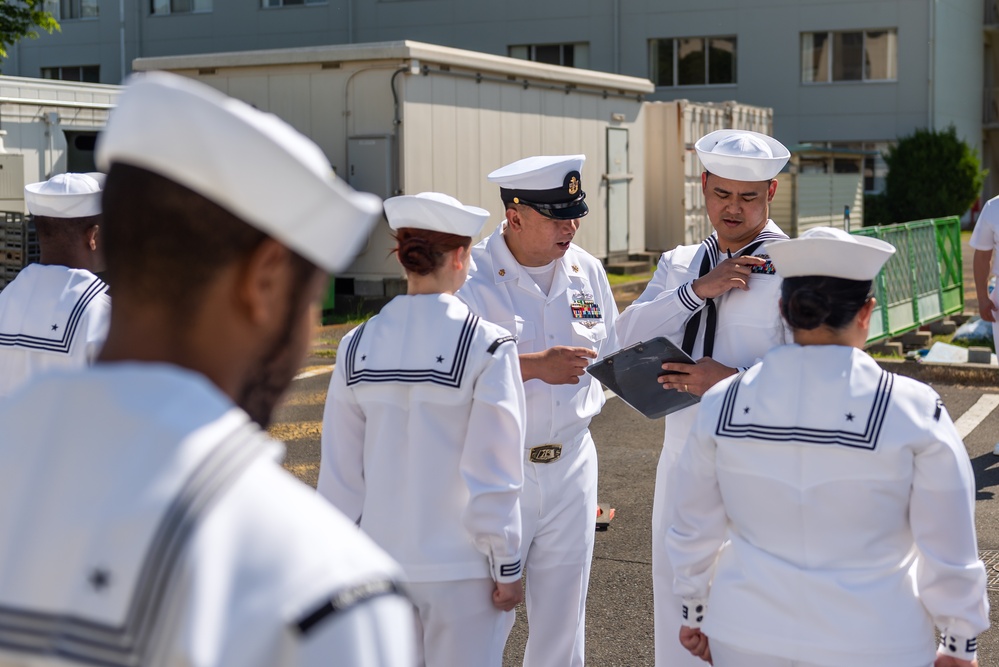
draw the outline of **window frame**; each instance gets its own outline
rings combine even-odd
[[[649,69],[649,77],[657,88],[672,89],[714,88],[734,87],[738,86],[739,75],[738,34],[722,34],[720,35],[684,36],[649,38],[648,43]],[[701,46],[700,52],[703,56],[703,83],[680,83],[681,64],[679,55],[680,41],[700,40]],[[712,63],[711,52],[711,42],[719,40],[730,40],[732,47],[731,56],[733,63],[731,70],[731,80],[724,82],[711,82]],[[670,76],[673,83],[661,83],[657,80],[659,56],[658,50],[663,42],[669,42],[671,46],[671,58],[672,70]]]
[[[100,64],[93,65],[74,65],[50,66],[40,67],[39,78],[50,81],[65,81],[77,83],[100,83]],[[68,69],[79,69],[80,78],[76,79],[67,79],[62,76],[63,72]],[[95,81],[84,80],[83,76],[84,70],[89,70],[92,69],[97,75]],[[44,75],[48,72],[56,72],[61,76],[53,77]]]
[[[157,0],[149,0],[149,17],[179,16],[200,15],[211,14],[214,10],[214,0],[207,0],[212,6],[208,9],[204,9],[187,11],[174,11],[172,5],[177,0],[163,0],[168,4],[169,11],[165,12],[155,12]],[[191,0],[192,5],[198,0]]]
[[[536,60],[536,52],[539,47],[559,47],[559,62],[557,66],[580,68],[585,69],[589,67],[589,42],[585,41],[579,41],[577,42],[539,43],[523,44],[511,44],[507,46],[507,56],[512,58],[545,64],[554,64]],[[565,64],[566,57],[566,47],[573,47],[573,52],[572,59],[573,63],[569,65]],[[515,49],[527,49],[528,58],[524,58],[512,54]],[[585,63],[579,65],[580,47],[585,47]]]
[[[882,27],[845,30],[803,31],[799,33],[799,62],[801,69],[799,79],[801,85],[812,86],[898,83],[899,77],[898,36],[898,27]],[[861,79],[834,79],[837,56],[835,51],[836,37],[850,34],[862,34],[861,53],[862,61],[860,67]],[[888,48],[895,50],[885,63],[890,78],[868,78],[867,56],[869,35],[874,33],[885,33],[888,37]],[[828,55],[824,74],[825,80],[806,79],[806,55],[805,48],[806,36],[824,35]],[[808,70],[813,78],[815,70],[813,62],[814,49],[808,53]]]
[[[286,0],[260,0],[260,9],[265,10],[274,10],[291,8],[312,7],[329,5],[329,0],[304,0],[300,3],[292,4],[286,4]],[[271,2],[275,2],[278,4],[267,4]]]
[[[68,21],[92,21],[100,19],[100,4],[98,0],[92,0],[95,14],[86,16],[83,15],[83,4],[88,0],[46,0],[43,4],[43,10],[52,14],[59,22]],[[71,6],[75,4],[79,11],[80,16],[63,16],[62,8],[63,3],[68,1]]]

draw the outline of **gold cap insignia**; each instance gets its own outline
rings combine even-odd
[[[519,204],[520,202],[519,198],[518,197],[514,197],[513,199],[513,203],[515,204]]]
[[[570,178],[568,186],[568,193],[571,195],[575,195],[579,190],[579,180],[574,176]]]
[[[505,276],[506,270],[501,268],[500,270],[499,268],[498,274],[501,276]]]

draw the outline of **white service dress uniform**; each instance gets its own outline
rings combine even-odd
[[[515,344],[508,332],[470,313],[468,307],[450,293],[396,296],[381,312],[343,338],[327,398],[322,435],[322,453],[318,490],[402,565],[407,588],[419,612],[426,666],[477,665],[499,667],[509,629],[504,618],[514,614],[496,609],[492,603],[493,582],[512,583],[521,579],[521,526],[519,498],[523,482],[523,386]]]
[[[713,234],[700,245],[678,247],[662,255],[652,279],[642,295],[622,312],[617,323],[618,338],[623,348],[662,335],[679,345],[683,342],[686,325],[696,313],[703,311],[706,302],[694,293],[692,286],[706,254],[712,268],[728,256],[719,249],[717,235]],[[673,572],[665,546],[665,537],[671,518],[669,503],[674,468],[699,407],[695,404],[666,416],[664,442],[657,469],[653,511],[652,544],[655,621],[656,664],[666,667],[704,664],[680,645],[677,636],[681,622],[679,600],[672,592]],[[722,364],[735,368],[746,368],[757,362],[769,349],[792,340],[779,314],[780,280],[769,263],[751,272],[748,291],[732,289],[714,300],[717,308],[717,321],[712,358]],[[738,253],[764,257],[760,243],[788,237],[769,219],[757,238]],[[692,355],[694,359],[702,358],[707,317],[701,317]]]
[[[971,235],[969,245],[975,250],[987,252],[992,252],[991,271],[993,276],[999,277],[999,196],[989,200],[982,209]],[[993,341],[999,341],[999,323],[992,322]],[[999,290],[994,290],[989,296],[999,309]]]
[[[0,292],[0,398],[9,396],[30,378],[43,371],[84,367],[93,362],[105,340],[110,319],[111,302],[104,282],[88,270],[55,265],[30,264],[20,271],[15,279]]]
[[[100,665],[271,667],[277,665],[413,665],[413,614],[410,602],[396,591],[399,567],[344,517],[278,465],[284,450],[203,376],[168,364],[117,362],[38,378],[0,406],[4,437],[0,442],[0,664],[17,666]],[[38,420],[58,404],[60,419]]]
[[[935,660],[934,624],[939,628],[952,655],[972,659],[977,635],[989,626],[986,572],[978,558],[974,520],[975,480],[966,450],[936,392],[919,382],[884,371],[865,352],[845,345],[789,345],[769,351],[762,363],[713,387],[703,398],[690,438],[677,466],[675,519],[668,536],[668,547],[676,574],[676,590],[684,599],[691,627],[700,624],[709,638],[716,667],[777,664],[830,667],[929,667]]]
[[[593,548],[597,505],[597,456],[587,425],[605,403],[602,385],[586,373],[577,384],[550,385],[536,378],[525,382],[526,399],[525,482],[521,500],[526,583],[525,596],[530,630],[523,664],[549,667],[584,664],[585,603]],[[588,347],[602,357],[618,348],[615,332],[617,308],[601,262],[574,244],[555,262],[553,283],[547,295],[512,255],[502,235],[504,223],[471,250],[474,266],[468,280],[457,294],[474,313],[503,327],[516,337],[519,354],[540,352],[557,345]],[[561,445],[559,459],[541,463],[552,448],[545,445]],[[531,448],[541,453],[531,460]]]

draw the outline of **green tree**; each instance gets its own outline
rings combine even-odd
[[[886,178],[885,205],[893,223],[963,214],[981,193],[985,175],[978,157],[968,144],[958,138],[955,127],[951,125],[946,131],[917,130],[913,135],[900,139],[884,158],[889,168]],[[876,224],[889,220],[875,220]]]
[[[38,37],[37,27],[49,33],[60,29],[58,22],[52,14],[44,9],[45,0],[0,0],[0,58],[6,59],[8,55],[7,48],[25,37],[33,39]]]

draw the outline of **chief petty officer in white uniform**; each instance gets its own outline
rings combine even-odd
[[[507,329],[516,337],[527,402],[524,492],[521,501],[529,631],[524,664],[548,667],[584,664],[585,602],[593,547],[596,512],[597,470],[596,451],[587,426],[605,402],[601,385],[584,372],[592,360],[616,349],[615,322],[618,312],[601,262],[571,242],[587,210],[580,174],[586,156],[532,156],[489,173],[488,180],[499,185],[507,216],[495,232],[472,249],[473,267],[469,278],[458,294],[474,313]]]
[[[929,667],[968,667],[975,662],[976,636],[989,626],[985,571],[977,552],[974,518],[975,481],[967,452],[936,392],[922,383],[884,371],[863,350],[875,301],[870,295],[871,281],[896,249],[885,242],[819,227],[794,240],[767,243],[767,251],[783,280],[782,312],[793,330],[795,344],[775,348],[745,373],[721,382],[704,395],[694,427],[678,463],[675,517],[667,542],[687,616],[682,637],[695,651],[708,649],[716,667]],[[934,623],[944,639],[938,651],[934,645]]]
[[[686,373],[662,377],[665,387],[700,395],[721,379],[755,363],[767,350],[790,339],[780,319],[778,307],[780,282],[761,247],[766,241],[788,238],[769,217],[769,205],[778,189],[775,178],[790,157],[787,148],[769,136],[741,130],[719,130],[703,137],[694,145],[704,168],[702,186],[708,217],[715,231],[699,245],[681,246],[662,254],[653,277],[643,294],[622,313],[618,321],[618,339],[623,347],[663,335],[682,347],[698,362],[695,367],[667,364],[662,368]],[[672,573],[663,543],[669,523],[669,477],[697,411],[695,405],[666,416],[663,448],[657,470],[653,512],[653,574],[656,664],[663,667],[698,664],[675,640],[681,621],[672,588]]]
[[[509,626],[505,619],[522,599],[520,495],[523,483],[524,393],[515,341],[505,330],[472,314],[454,294],[468,276],[472,238],[479,234],[489,214],[438,192],[391,198],[385,202],[386,217],[397,238],[396,254],[407,274],[408,294],[394,298],[380,313],[342,338],[324,413],[318,491],[354,521],[403,567],[407,588],[419,612],[423,663],[430,666],[473,665],[500,667]]]
[[[92,368],[37,377],[0,406],[0,665],[185,665],[243,667],[285,665],[413,665],[415,656],[412,604],[396,592],[398,566],[334,508],[279,467],[283,448],[260,429],[306,355],[326,273],[346,266],[381,210],[380,201],[337,182],[322,151],[285,123],[194,81],[161,72],[131,79],[96,147],[98,164],[109,171],[104,198],[104,238],[109,281],[117,287],[107,342]]]
[[[107,285],[94,273],[104,270],[98,235],[101,218],[101,197],[104,175],[99,173],[63,173],[43,182],[26,185],[24,190],[26,206],[33,217],[40,248],[40,261],[26,266],[0,293],[0,399],[11,394],[32,376],[45,370],[83,367],[94,360],[106,335],[110,316],[110,300],[107,294]]]

